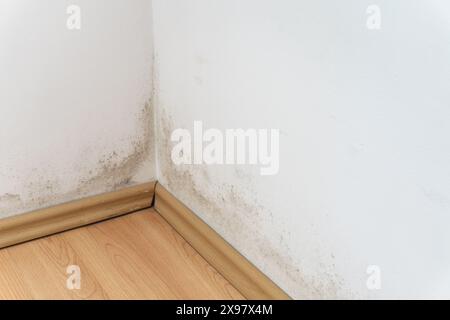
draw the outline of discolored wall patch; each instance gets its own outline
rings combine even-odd
[[[307,272],[303,267],[303,262],[295,258],[293,253],[296,249],[289,246],[291,235],[287,230],[281,233],[276,241],[268,237],[268,233],[264,232],[264,226],[278,224],[272,211],[263,205],[259,198],[251,175],[246,174],[242,169],[234,168],[234,179],[237,183],[221,183],[210,167],[203,165],[175,165],[171,158],[172,143],[170,139],[171,134],[175,128],[174,122],[166,109],[159,107],[157,117],[157,149],[159,169],[158,180],[162,184],[202,218],[251,261],[290,294],[297,298],[329,298],[350,297],[353,293],[346,291],[342,279],[335,270],[334,259],[333,255],[319,257],[319,268],[313,272]]]
[[[52,167],[44,166],[32,168],[24,178],[18,177],[20,194],[7,193],[0,196],[0,218],[3,218],[62,203],[101,193],[114,191],[140,183],[155,180],[154,131],[154,119],[152,102],[149,98],[135,116],[135,130],[123,141],[118,141],[114,149],[107,151],[95,150],[98,158],[96,165],[92,166],[84,161],[83,156],[76,160],[75,165],[70,171],[77,180],[72,183],[72,187],[68,190],[63,188],[65,176],[54,172]]]
[[[14,207],[18,207],[23,203],[19,194],[13,194],[5,193],[7,194],[0,195],[0,210],[6,210],[9,208]]]
[[[101,156],[95,168],[83,168],[87,174],[79,180],[76,192],[83,195],[91,192],[105,186],[112,191],[135,184],[134,178],[137,173],[143,166],[147,165],[147,170],[152,171],[155,163],[154,150],[154,110],[150,99],[141,109],[136,117],[136,131],[134,135],[130,137],[127,144],[131,147],[129,152],[125,152],[119,148]]]
[[[153,14],[151,1],[140,0],[127,2],[100,0],[83,2],[82,14],[85,19],[80,30],[67,30],[65,19],[67,4],[56,1],[44,6],[29,0],[23,3],[13,2],[0,5],[2,12],[14,13],[11,19],[1,20],[6,24],[0,29],[1,39],[21,39],[20,44],[6,40],[0,44],[2,52],[9,52],[2,61],[0,105],[0,143],[2,154],[0,171],[0,218],[7,217],[102,193],[109,192],[128,186],[155,180],[155,170],[152,94]]]

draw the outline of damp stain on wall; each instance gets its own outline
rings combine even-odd
[[[21,194],[8,194],[0,195],[0,219],[13,215],[19,214],[100,193],[114,191],[139,183],[134,180],[140,170],[152,171],[155,162],[154,149],[154,118],[152,100],[147,100],[135,117],[135,131],[125,141],[121,141],[115,149],[106,151],[96,150],[95,152],[99,154],[97,164],[93,166],[85,163],[82,157],[78,159],[75,167],[71,169],[78,180],[74,182],[72,189],[67,191],[62,191],[61,180],[65,178],[54,173],[52,169],[44,166],[35,168],[25,178],[19,177]]]
[[[0,195],[0,209],[5,209],[11,207],[15,207],[20,206],[22,202],[21,198],[19,194],[14,194],[6,193],[2,195]]]
[[[251,180],[248,176],[240,174],[240,169],[235,169],[236,177],[241,183],[233,184],[218,182],[206,166],[196,165],[175,165],[171,159],[172,143],[170,139],[171,134],[175,128],[173,120],[163,108],[158,108],[157,123],[157,148],[159,168],[159,181],[199,215],[209,224],[242,253],[285,289],[290,294],[296,298],[337,298],[342,296],[345,290],[343,280],[337,273],[333,262],[334,256],[330,254],[319,262],[320,269],[313,273],[306,273],[302,266],[302,262],[294,259],[289,239],[290,235],[288,231],[283,232],[277,241],[268,238],[262,225],[272,225],[276,223],[273,212],[262,205],[254,191]],[[351,296],[350,292],[345,292],[345,296]]]
[[[106,186],[112,191],[134,184],[133,179],[135,175],[142,167],[146,162],[154,163],[154,146],[153,107],[149,100],[140,111],[137,117],[137,130],[134,136],[130,138],[128,143],[131,147],[131,152],[124,152],[119,149],[111,151],[100,158],[95,168],[89,168],[87,175],[79,180],[78,187],[76,191],[79,194],[84,194],[93,190]]]

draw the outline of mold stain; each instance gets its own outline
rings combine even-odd
[[[32,209],[40,207],[46,207],[48,203],[55,203],[60,196],[58,190],[60,190],[60,184],[57,178],[51,179],[46,178],[48,171],[43,169],[38,171],[35,167],[33,170],[33,179],[30,178],[29,181],[24,189],[27,190],[26,197],[27,201],[25,205],[27,209]]]
[[[3,218],[58,204],[103,192],[114,191],[135,184],[133,178],[142,167],[150,162],[154,164],[154,119],[152,101],[148,100],[137,114],[136,119],[137,126],[135,131],[126,144],[131,147],[131,151],[125,151],[117,149],[101,155],[96,167],[84,167],[80,158],[78,172],[81,177],[74,188],[68,192],[61,192],[60,177],[48,178],[52,169],[40,167],[32,169],[29,176],[25,178],[20,188],[24,193],[20,195],[7,194],[0,196],[0,218]]]
[[[193,210],[201,214],[206,221],[214,223],[213,227],[221,232],[224,237],[237,247],[246,251],[249,258],[260,265],[263,269],[273,271],[269,275],[278,282],[284,285],[289,292],[297,298],[307,299],[318,298],[326,299],[339,298],[345,290],[343,280],[336,274],[334,263],[329,263],[330,257],[322,259],[328,263],[320,263],[321,268],[312,275],[303,272],[300,261],[294,261],[292,250],[288,244],[289,233],[285,232],[279,237],[279,243],[276,243],[263,234],[263,222],[270,225],[274,223],[273,213],[258,202],[258,197],[252,191],[253,187],[237,186],[225,183],[216,184],[205,166],[174,165],[170,157],[172,146],[170,139],[171,133],[175,128],[172,120],[164,110],[158,109],[157,142],[160,172],[160,180],[170,191],[175,193],[181,200],[190,205]],[[242,180],[238,168],[234,173],[247,185],[251,184],[248,176],[243,175]],[[346,296],[351,295],[347,291]]]
[[[7,193],[6,194],[0,195],[0,208],[4,208],[20,206],[22,202],[21,196],[17,194],[13,194]]]
[[[154,139],[153,124],[154,118],[153,113],[153,109],[150,99],[140,111],[137,118],[138,127],[134,136],[129,143],[131,146],[131,152],[126,153],[119,150],[115,150],[102,156],[98,162],[96,168],[89,170],[89,175],[79,181],[79,185],[76,191],[77,194],[84,194],[97,189],[107,187],[112,191],[134,184],[133,178],[139,169],[149,160],[154,163]]]

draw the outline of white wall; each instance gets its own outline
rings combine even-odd
[[[450,89],[450,41],[450,4],[446,1],[383,1],[215,0],[154,0],[155,78],[158,130],[158,179],[237,248],[295,298],[385,298],[450,297],[450,141]],[[277,128],[281,130],[280,171],[278,175],[262,177],[253,167],[175,166],[170,162],[170,133],[177,128],[192,128],[194,120],[201,120],[209,128]],[[380,5],[382,13],[382,30],[373,32],[366,28],[366,8],[373,3]],[[368,265],[378,265],[381,269],[382,290],[369,291],[366,286]]]
[[[154,180],[154,161],[151,90],[152,60],[152,35],[151,2],[147,0],[74,0],[68,1],[46,0],[1,0],[0,8],[0,218],[90,195],[115,190],[129,185]],[[81,30],[71,31],[66,28],[67,8],[71,3],[81,7]]]

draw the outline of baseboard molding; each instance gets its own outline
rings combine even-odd
[[[151,207],[154,199],[155,210],[170,224],[195,249],[222,275],[238,290],[248,299],[257,300],[290,299],[288,295],[229,244],[195,214],[162,186],[156,182],[152,182],[123,189],[118,191],[90,197],[0,220],[0,248],[6,247],[61,232],[147,208]]]
[[[2,248],[38,238],[86,225],[96,222],[150,207],[153,202],[155,187],[155,182],[151,182],[123,189],[119,191],[102,194],[35,211],[20,215],[0,220],[0,248]]]
[[[257,300],[291,299],[287,294],[251,263],[229,244],[194,213],[182,203],[161,185],[157,182],[155,190],[155,209],[161,215],[172,225],[177,232],[181,234],[190,245],[195,249],[220,273],[238,290],[248,299]]]

